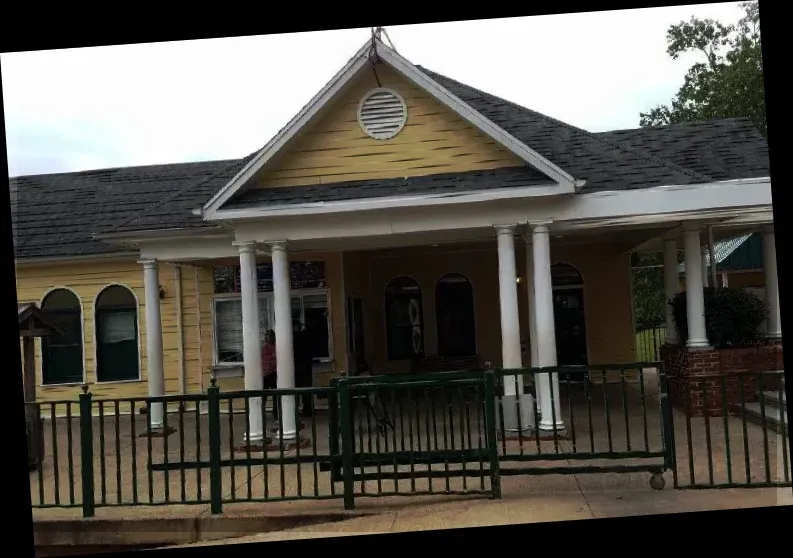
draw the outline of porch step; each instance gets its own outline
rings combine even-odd
[[[767,400],[765,408],[765,414],[766,426],[774,432],[781,433],[783,428],[787,426],[788,421],[786,412],[784,409],[771,404]],[[760,402],[747,403],[745,407],[746,416],[748,420],[762,427],[762,411]]]
[[[779,391],[766,391],[762,394],[766,401],[767,406],[772,406],[777,407],[783,410],[786,410],[786,394],[783,386],[781,395],[781,399]]]

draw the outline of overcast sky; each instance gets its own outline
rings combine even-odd
[[[112,167],[244,157],[264,145],[349,59],[370,36],[369,28],[349,30],[3,54],[1,66],[10,176]],[[742,16],[737,2],[701,5],[386,27],[396,49],[410,61],[522,105],[593,132],[639,126],[639,113],[672,99],[695,56],[672,61],[666,53],[666,31],[669,26],[694,15],[733,23]]]

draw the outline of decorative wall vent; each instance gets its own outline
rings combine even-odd
[[[363,131],[372,138],[379,140],[384,140],[392,138],[398,134],[406,124],[407,118],[407,107],[403,98],[397,92],[387,89],[379,88],[371,91],[361,101],[358,108],[358,121]]]

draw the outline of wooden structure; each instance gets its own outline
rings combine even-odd
[[[38,407],[34,405],[36,396],[35,338],[63,334],[61,328],[38,307],[34,303],[18,304],[18,313],[19,333],[23,346],[23,375],[25,410],[28,433],[28,448],[29,465],[34,468],[43,456],[43,438],[41,434],[41,422]]]

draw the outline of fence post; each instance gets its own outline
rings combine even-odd
[[[338,395],[340,402],[340,418],[342,438],[342,467],[344,494],[344,507],[348,510],[354,509],[354,480],[353,475],[352,442],[353,432],[351,431],[354,426],[351,421],[351,415],[349,391],[349,386],[346,378],[341,378],[338,382]]]
[[[328,396],[329,418],[329,443],[331,467],[331,482],[337,482],[341,480],[340,469],[338,459],[341,456],[339,446],[339,437],[340,433],[339,429],[338,404],[338,380],[334,378],[330,383],[331,390]]]
[[[659,387],[659,395],[661,411],[661,418],[662,438],[664,446],[664,466],[666,470],[671,470],[673,475],[673,487],[678,488],[676,456],[676,452],[674,436],[674,428],[673,413],[669,397],[669,389],[663,363],[658,362],[657,371]]]
[[[88,390],[88,384],[83,384],[82,392],[79,396],[80,419],[81,475],[82,503],[83,517],[93,517],[95,513],[94,472],[93,430],[92,417],[92,395]],[[99,449],[104,452],[104,447]]]
[[[221,448],[220,416],[219,389],[216,385],[216,378],[212,377],[210,386],[207,390],[208,423],[209,460],[210,470],[209,474],[210,486],[210,505],[212,514],[218,514],[222,513],[222,493]]]
[[[495,414],[496,410],[495,399],[495,374],[493,370],[487,370],[484,374],[485,385],[484,404],[485,402],[484,412],[487,447],[489,458],[489,465],[492,497],[495,499],[501,499],[500,474],[500,468],[498,456],[498,444],[496,438],[496,421]]]

